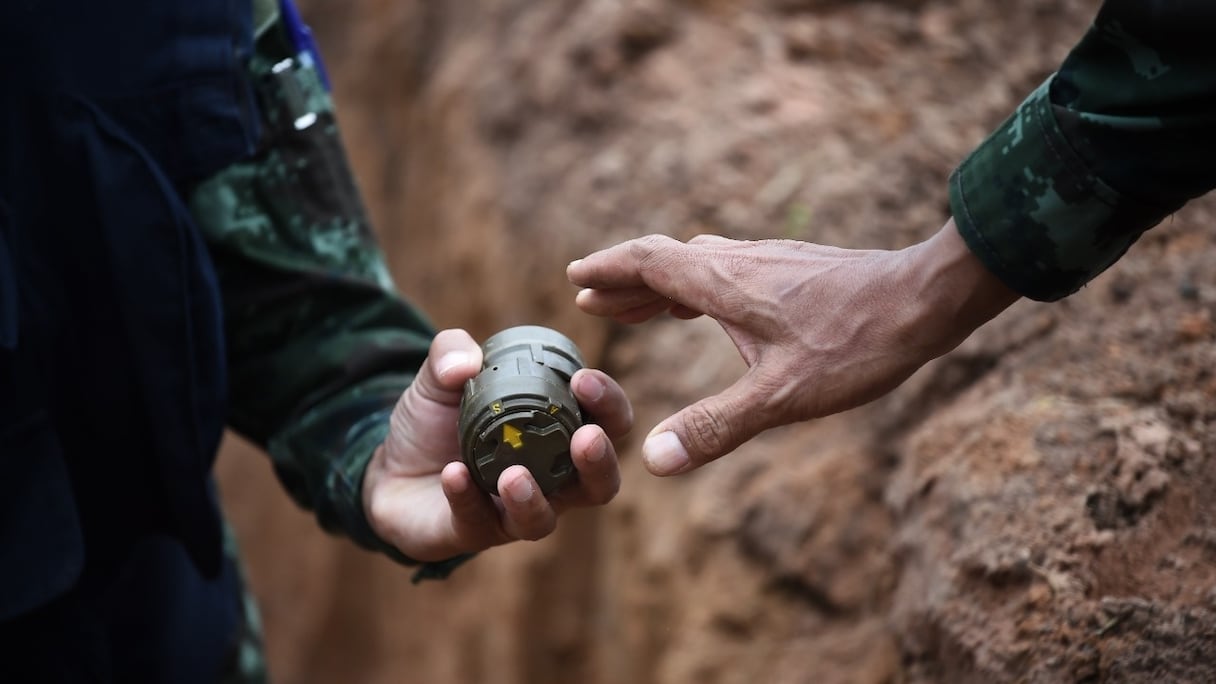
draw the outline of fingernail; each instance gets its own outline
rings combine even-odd
[[[516,503],[526,503],[534,496],[534,489],[531,484],[527,479],[520,478],[506,484],[507,493]]]
[[[596,463],[602,460],[605,456],[607,452],[607,445],[604,436],[597,436],[594,443],[586,457],[587,462],[592,463]]]
[[[581,258],[570,262],[567,267],[568,269],[576,267],[581,263],[582,259]]]
[[[604,395],[606,391],[606,384],[599,380],[592,374],[582,374],[579,382],[581,391],[580,394],[589,402],[598,402]]]
[[[663,475],[673,474],[687,467],[690,462],[688,454],[676,435],[671,430],[650,435],[645,441],[642,448],[642,455],[648,469],[653,473]]]
[[[468,364],[470,360],[470,356],[467,352],[459,351],[452,351],[443,355],[436,363],[436,368],[438,376],[442,378],[455,368]]]

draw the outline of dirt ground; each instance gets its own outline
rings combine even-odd
[[[409,572],[324,534],[278,490],[266,460],[235,438],[228,442],[220,466],[221,487],[263,609],[276,682],[594,683],[1216,682],[1216,395],[1216,200],[1199,200],[1148,233],[1121,262],[1074,297],[1053,305],[1022,302],[885,399],[841,416],[771,431],[721,461],[686,477],[662,480],[646,475],[637,456],[638,437],[679,407],[726,386],[743,371],[738,355],[713,321],[661,320],[626,329],[578,313],[563,266],[596,248],[655,231],[683,238],[708,231],[742,239],[786,237],[851,247],[899,248],[931,234],[947,217],[945,178],[956,163],[1063,59],[1099,5],[1096,1],[598,0],[318,1],[302,2],[327,55],[350,153],[398,284],[440,327],[463,326],[479,338],[518,322],[550,325],[574,337],[591,363],[614,373],[635,401],[638,429],[622,444],[624,483],[620,498],[604,509],[567,515],[552,539],[487,552],[443,583],[408,584]]]

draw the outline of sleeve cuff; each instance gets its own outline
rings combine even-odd
[[[328,531],[345,535],[361,548],[382,553],[401,564],[420,567],[413,580],[444,577],[473,555],[468,554],[437,562],[421,563],[407,556],[375,534],[364,512],[362,482],[375,451],[388,435],[391,414],[402,392],[413,379],[408,375],[380,375],[349,388],[317,405],[298,418],[269,441],[268,449],[280,479],[293,498],[304,507],[314,510],[321,526]]]
[[[1047,80],[951,174],[949,186],[950,206],[961,236],[986,267],[1009,287],[1028,298],[1049,302],[1071,295],[1120,258],[1141,233],[1160,221],[1170,210],[1142,204],[1112,189],[1088,168],[1071,147],[1055,120],[1050,95],[1052,79]]]

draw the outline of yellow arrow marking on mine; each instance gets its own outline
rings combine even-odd
[[[522,431],[509,424],[503,426],[503,434],[502,441],[508,444],[515,449],[519,449],[522,448],[523,444],[521,437]]]

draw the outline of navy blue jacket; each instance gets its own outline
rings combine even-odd
[[[257,114],[245,70],[251,47],[249,0],[141,0],[40,2],[13,0],[0,3],[0,396],[0,681],[16,681],[14,667],[40,673],[38,681],[214,681],[235,631],[239,610],[236,576],[221,552],[221,524],[209,473],[224,423],[225,376],[219,294],[206,249],[181,199],[192,183],[251,153],[258,136]]]

